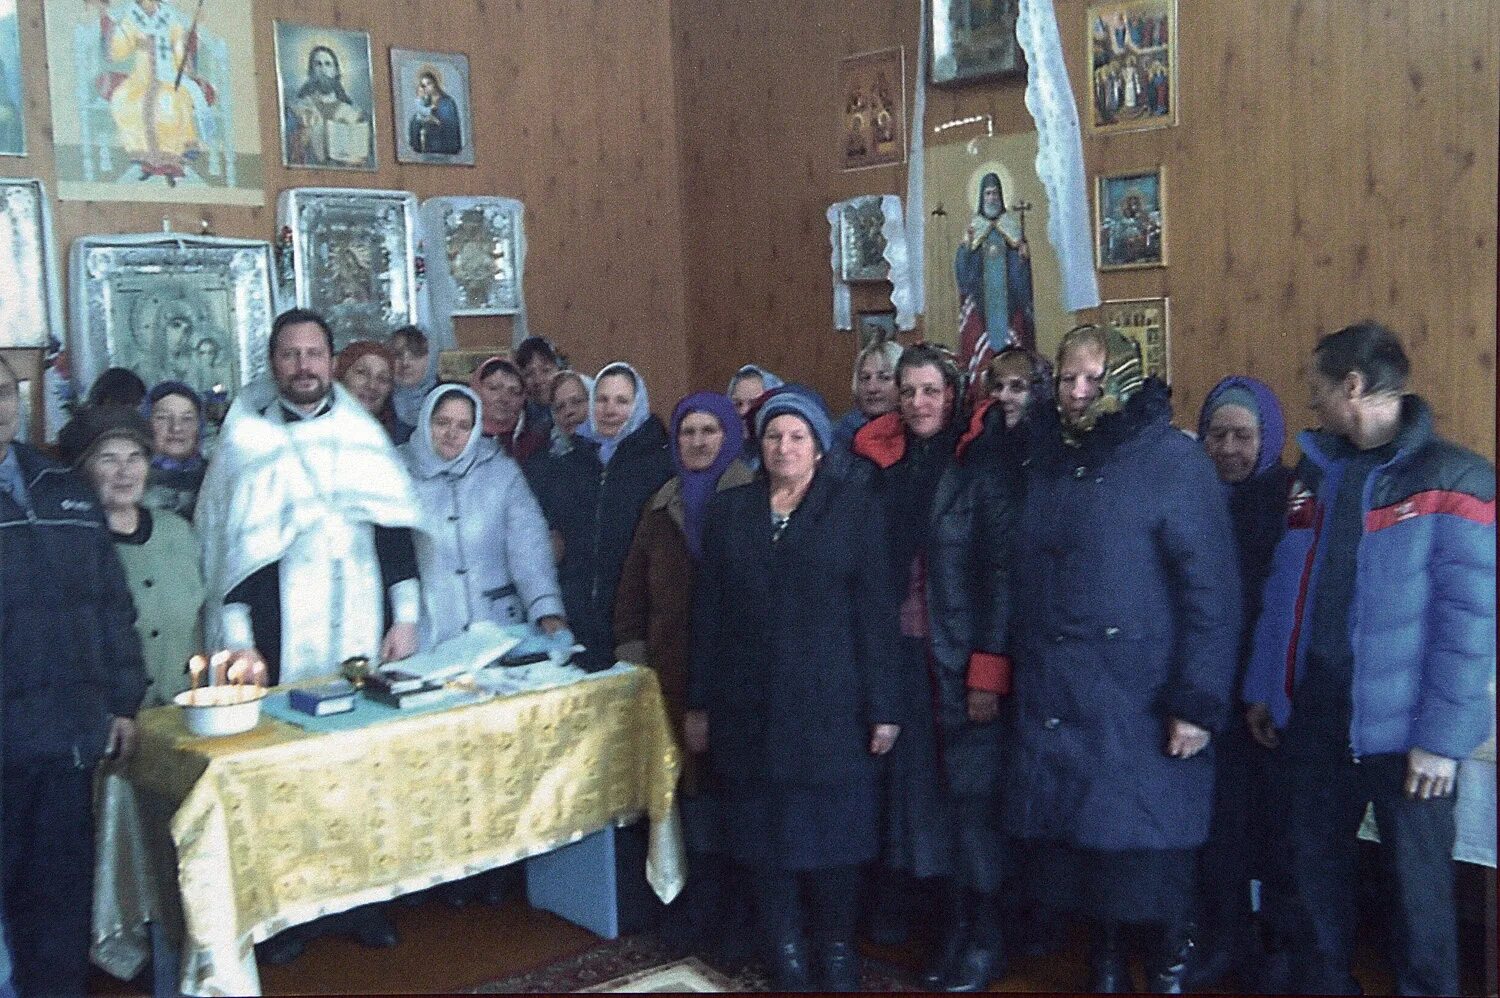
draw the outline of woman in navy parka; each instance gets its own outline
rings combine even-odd
[[[1058,417],[1037,416],[1018,533],[1012,638],[1016,723],[1005,794],[1006,826],[1025,848],[1023,865],[1041,902],[1093,923],[1090,991],[1135,991],[1120,945],[1120,922],[1158,922],[1161,935],[1147,961],[1151,990],[1179,988],[1188,949],[1186,920],[1193,891],[1194,854],[1207,835],[1214,775],[1210,735],[1226,723],[1241,605],[1233,542],[1220,485],[1201,446],[1170,425],[1169,389],[1157,378],[1142,380],[1138,348],[1115,331],[1088,326],[1069,331],[1058,352]]]

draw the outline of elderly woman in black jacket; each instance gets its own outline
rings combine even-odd
[[[717,494],[709,503],[693,606],[693,639],[685,739],[691,751],[707,749],[722,786],[727,848],[733,859],[751,869],[777,990],[852,990],[858,987],[857,957],[853,945],[858,868],[877,852],[875,757],[890,751],[897,738],[895,601],[886,571],[872,571],[868,538],[882,536],[881,512],[865,493],[818,469],[833,432],[821,400],[807,389],[791,388],[769,398],[754,419],[765,472],[757,481]],[[808,936],[816,948],[815,971],[809,970]]]
[[[1201,447],[1170,424],[1169,390],[1157,378],[1142,379],[1139,350],[1115,330],[1086,325],[1066,334],[1058,353],[1058,415],[1036,419],[1017,538],[1018,582],[1010,637],[1014,656],[1015,742],[1007,764],[1004,809],[1008,831],[1029,843],[1026,869],[1044,902],[1094,923],[1091,991],[1135,991],[1120,945],[1120,922],[1153,922],[1161,932],[1147,963],[1152,991],[1181,991],[1188,950],[1186,919],[1194,891],[1194,851],[1207,837],[1215,766],[1209,739],[1229,720],[1230,688],[1240,627],[1240,596],[1233,539],[1219,481]]]

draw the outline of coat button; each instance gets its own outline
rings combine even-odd
[[[1075,478],[1081,479],[1086,475],[1087,469],[1082,466],[1078,466],[1075,470],[1074,474]]]
[[[152,638],[158,638],[160,635],[160,630],[154,629],[149,632],[149,636]]]
[[[467,574],[467,568],[460,568],[455,570],[455,574],[459,576],[463,576]]]
[[[1114,638],[1118,637],[1120,633],[1120,628],[1118,627],[1110,626],[1105,628],[1104,632],[1105,638]]]
[[[149,588],[154,585],[154,579],[145,579],[142,583],[144,587]]]
[[[1056,730],[1061,724],[1061,720],[1056,717],[1048,717],[1044,723],[1044,727],[1049,730]]]
[[[447,517],[447,522],[457,522],[460,518],[456,515],[451,515]]]

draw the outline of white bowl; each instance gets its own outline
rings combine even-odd
[[[223,736],[247,731],[257,726],[261,701],[266,694],[266,689],[256,686],[227,685],[201,688],[180,693],[173,700],[183,708],[185,723],[190,732],[199,736]]]

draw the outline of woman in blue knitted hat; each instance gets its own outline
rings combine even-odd
[[[874,858],[878,848],[876,758],[891,750],[897,738],[896,603],[888,572],[872,571],[869,538],[884,536],[881,512],[866,490],[850,486],[821,467],[833,434],[823,400],[803,386],[788,386],[765,400],[754,419],[764,471],[754,482],[718,493],[708,503],[695,591],[685,737],[690,751],[710,751],[710,765],[722,788],[723,823],[729,857],[750,869],[775,989],[849,991],[859,987],[854,941],[859,866]]]

